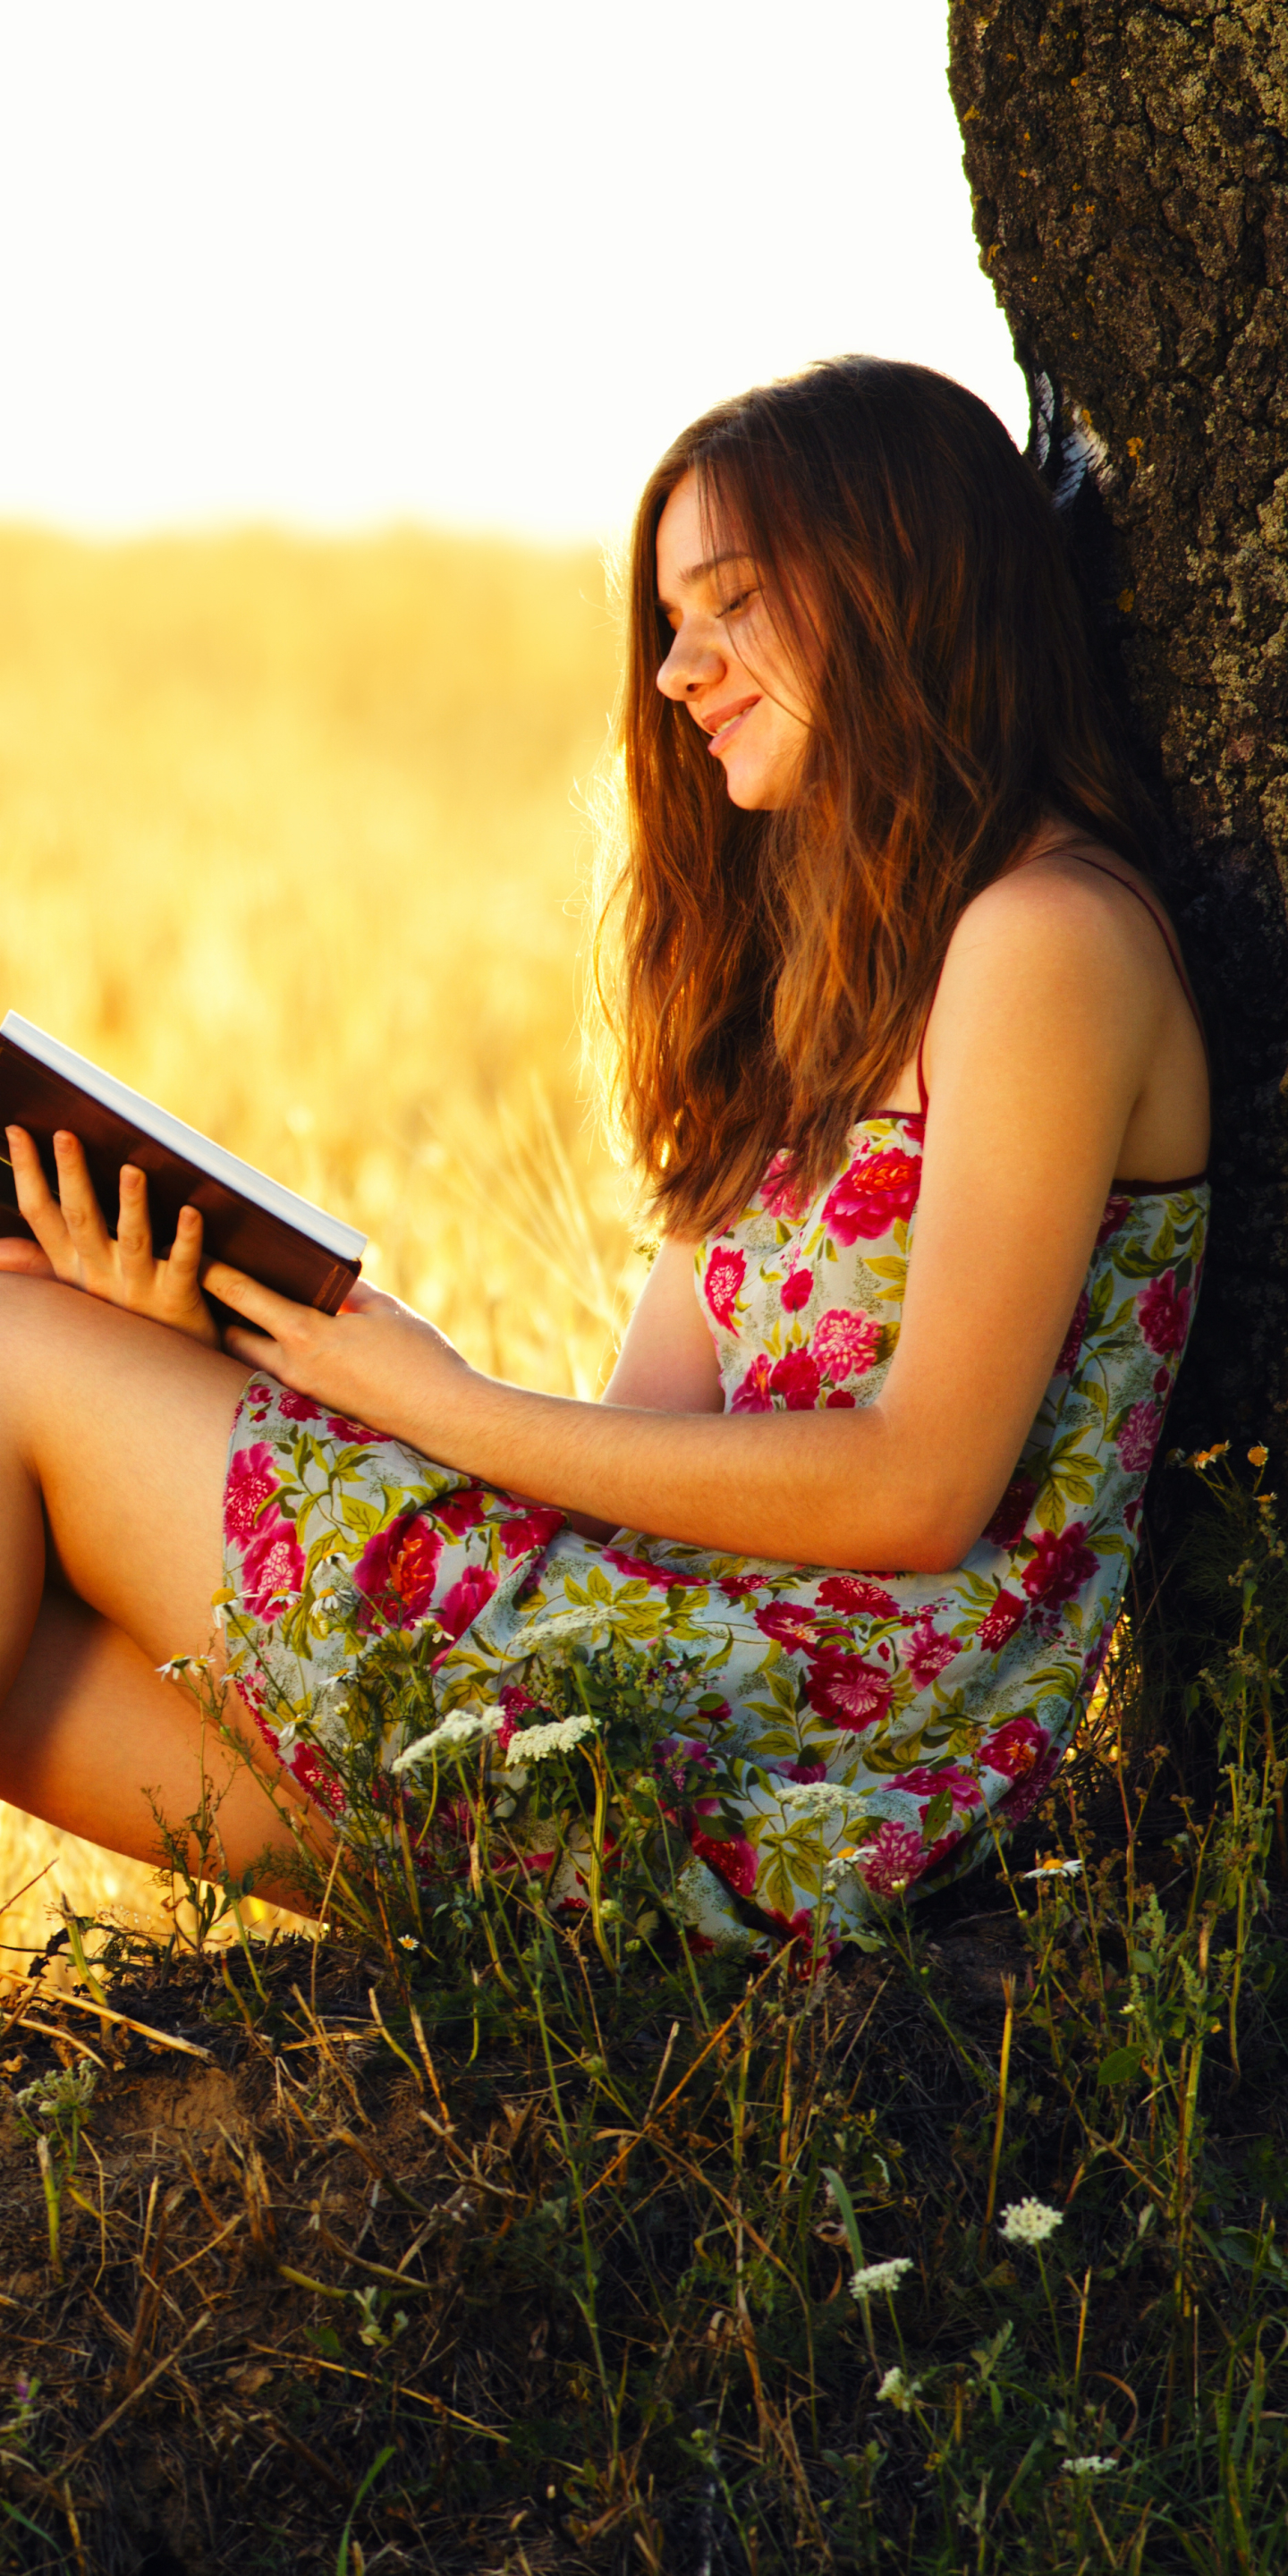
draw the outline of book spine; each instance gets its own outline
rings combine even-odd
[[[313,1301],[316,1310],[335,1315],[359,1275],[360,1263],[337,1262],[327,1275]]]

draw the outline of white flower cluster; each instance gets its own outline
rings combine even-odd
[[[14,2097],[18,2109],[28,2117],[55,2118],[65,2112],[88,2112],[97,2087],[97,2070],[85,2060],[77,2068],[52,2071],[38,2078]]]
[[[1009,2206],[1004,2210],[1001,2232],[1007,2242],[1037,2246],[1045,2241],[1062,2223],[1062,2213],[1031,2196]]]
[[[807,1817],[824,1818],[834,1814],[844,1816],[849,1814],[853,1805],[853,1793],[830,1782],[781,1783],[779,1790],[780,1799]]]
[[[506,1753],[507,1768],[542,1760],[551,1754],[571,1750],[587,1736],[597,1731],[597,1721],[589,1715],[579,1715],[528,1728],[517,1733],[512,1739]]]
[[[911,2258],[899,2257],[867,2264],[856,2270],[851,2279],[850,2288],[853,2298],[861,2301],[874,2294],[891,2293],[897,2288],[904,2274],[914,2268]]]
[[[474,1703],[452,1712],[433,1730],[406,1748],[390,1765],[391,1771],[398,1775],[424,1759],[437,1760],[438,1756],[456,1752],[497,1732],[502,1723],[501,1713]]]
[[[1064,2460],[1061,2473],[1076,2477],[1089,2477],[1104,2474],[1116,2468],[1118,2464],[1115,2458],[1102,2455],[1086,2455]]]
[[[907,2380],[900,2367],[894,2366],[887,2371],[877,2392],[878,2400],[890,2403],[900,2412],[910,2412],[923,2384],[917,2379]]]

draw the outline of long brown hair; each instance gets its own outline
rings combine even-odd
[[[1151,864],[1150,811],[1111,738],[1052,504],[992,411],[959,384],[920,366],[847,356],[724,403],[683,432],[658,464],[636,513],[629,576],[627,665],[622,716],[627,849],[601,926],[595,977],[616,1038],[622,1119],[663,1228],[698,1233],[727,1221],[780,1149],[803,1191],[840,1165],[854,1119],[877,1106],[915,1050],[956,921],[1053,808],[1140,867]],[[772,623],[808,688],[812,722],[796,793],[784,812],[738,811],[687,710],[659,694],[655,678],[672,640],[656,600],[656,529],[668,496],[691,470],[712,539],[752,556]],[[617,927],[612,971],[603,944],[610,921]]]

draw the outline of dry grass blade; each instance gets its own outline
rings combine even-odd
[[[170,2050],[208,2064],[213,2062],[211,2050],[202,2045],[164,2031],[109,2006],[61,1991],[56,1999],[59,2009],[82,2010],[93,2014],[95,2018],[129,2030],[155,2047]],[[15,2018],[33,2028],[44,2027],[31,2022],[24,2012]]]

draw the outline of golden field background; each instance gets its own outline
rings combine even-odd
[[[357,542],[307,542],[266,532],[93,547],[37,532],[0,529],[0,998],[285,1182],[370,1231],[369,1275],[431,1314],[479,1365],[554,1391],[591,1394],[639,1273],[622,1182],[598,1136],[579,1070],[576,1004],[592,852],[581,794],[605,745],[619,656],[598,558],[409,531]],[[155,1920],[160,1894],[149,1872],[0,1811],[0,1944],[44,1941],[57,1889],[78,1912],[108,1906]]]

